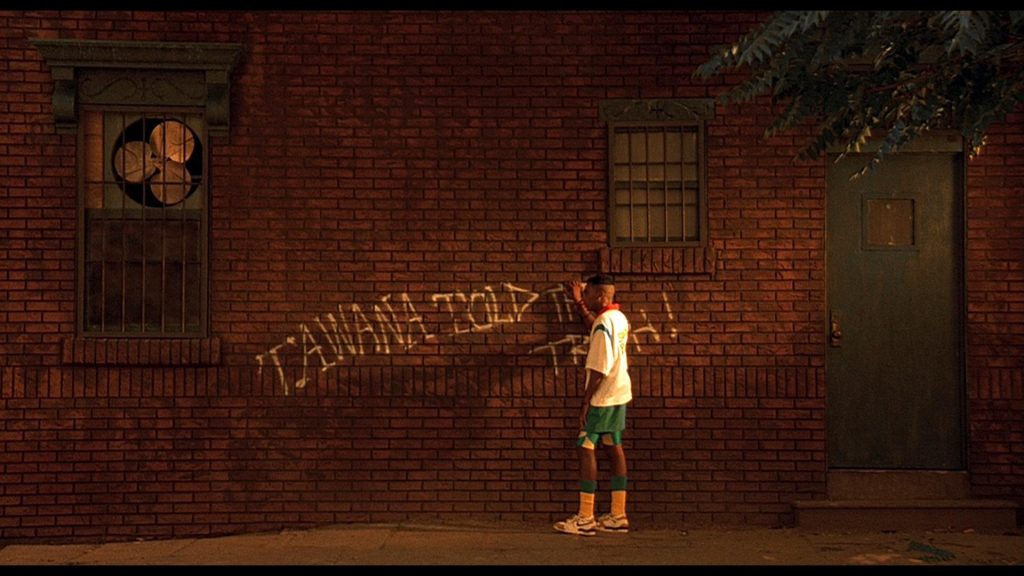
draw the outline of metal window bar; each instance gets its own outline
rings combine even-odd
[[[680,212],[682,220],[681,227],[682,240],[685,241],[689,239],[687,227],[688,219],[686,197],[686,175],[687,155],[686,151],[688,139],[686,137],[688,131],[680,130],[680,147],[679,151],[680,155],[679,161],[680,171]]]
[[[695,129],[691,129],[687,131],[693,134],[692,144],[688,144],[691,140],[688,138],[681,141],[681,150],[683,154],[682,163],[681,183],[683,192],[681,199],[683,211],[684,222],[683,239],[687,240],[699,238],[700,229],[700,195],[703,164],[700,160],[699,155],[702,148],[700,140],[701,136],[700,131]],[[694,203],[687,204],[685,191],[688,187],[686,179],[685,170],[687,164],[694,167],[694,177],[693,186],[688,186],[693,192]],[[688,214],[690,211],[697,217],[693,219],[698,230],[691,230],[685,225],[689,220]],[[693,162],[687,162],[687,156],[693,157]],[[689,145],[690,150],[686,151]]]
[[[629,238],[631,243],[636,236],[633,232],[633,132],[626,130],[626,158],[627,198],[629,201],[629,210],[628,210],[630,226],[629,231],[630,231]]]
[[[203,168],[202,176],[199,183],[201,195],[198,200],[201,217],[196,224],[194,246],[197,252],[196,256],[198,264],[196,271],[196,281],[200,288],[196,305],[198,309],[196,313],[199,322],[205,322],[208,317],[208,299],[206,289],[201,287],[206,287],[210,278],[207,266],[202,264],[208,257],[207,249],[208,233],[208,222],[209,198],[206,184],[209,180],[210,169],[209,154],[209,147],[203,146],[201,159]],[[204,131],[202,141],[208,141],[207,135]]]
[[[146,233],[147,229],[146,222],[146,194],[144,190],[142,195],[141,220],[141,240],[139,243],[139,248],[141,255],[140,273],[141,281],[140,314],[139,332],[146,333],[146,298],[148,258],[146,240]],[[147,125],[148,118],[144,117],[142,121],[143,123],[143,134],[148,134],[151,127]],[[145,162],[145,155],[143,155],[143,165]]]
[[[96,259],[100,269],[100,324],[102,332],[106,332],[106,306],[105,289],[107,281],[106,274],[107,265],[105,251],[106,253],[108,225],[106,221],[102,221],[100,227],[101,233],[100,253]],[[100,129],[100,137],[99,146],[102,153],[106,139],[106,123],[102,114],[96,115]],[[105,187],[106,185],[102,170],[100,169],[98,186],[100,187],[100,209],[105,208]]]
[[[644,129],[640,142],[642,143],[643,153],[644,196],[644,204],[646,228],[646,238],[649,243],[651,239],[651,209],[650,186],[650,149],[649,142],[650,132]]]
[[[182,201],[179,206],[180,222],[179,220],[180,232],[180,270],[181,295],[180,306],[180,331],[183,333],[187,332],[186,310],[187,308],[187,272],[188,266],[186,252],[186,239],[187,237],[185,211],[186,202]]]
[[[166,332],[166,324],[165,320],[167,287],[166,259],[167,223],[166,210],[160,210],[160,228],[161,232],[160,253],[160,294],[161,298],[160,315],[160,333]],[[163,149],[167,148],[167,133],[165,129],[162,135],[163,143]],[[163,121],[166,122],[168,118],[164,117]]]
[[[663,214],[664,226],[664,241],[669,242],[669,201],[668,180],[669,176],[668,161],[668,147],[667,130],[660,133],[662,144],[662,174],[664,210]]]
[[[121,332],[126,332],[127,312],[127,252],[125,227],[126,217],[126,209],[125,202],[126,194],[120,194],[121,206],[120,223],[121,249],[120,253],[121,263],[121,292],[120,296],[121,304]],[[127,136],[125,132],[125,116],[122,112],[121,121],[120,146],[124,147],[127,142]],[[122,154],[122,174],[126,174],[127,170],[127,154]],[[143,154],[143,166],[145,156]],[[107,294],[103,294],[104,299]]]

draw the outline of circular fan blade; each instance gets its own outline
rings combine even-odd
[[[183,163],[190,158],[195,148],[194,134],[185,124],[174,120],[168,120],[157,125],[153,130],[150,136],[150,144],[157,155],[174,162]]]
[[[116,174],[129,183],[140,183],[151,176],[158,168],[158,161],[149,145],[142,141],[129,141],[122,146],[114,153],[113,166]]]
[[[186,198],[192,187],[192,178],[190,173],[181,162],[167,161],[162,165],[162,169],[150,179],[150,187],[154,196],[166,206],[177,204]]]

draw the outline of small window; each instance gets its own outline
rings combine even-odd
[[[642,126],[618,127],[611,130],[612,173],[611,178],[611,227],[614,244],[695,244],[701,241],[701,206],[698,131],[696,126]]]
[[[648,246],[669,245],[698,246],[706,242],[706,221],[704,159],[704,125],[712,110],[712,102],[703,100],[638,100],[634,101],[609,101],[602,104],[601,114],[609,126],[609,237],[612,246]]]
[[[166,351],[180,363],[207,362],[219,357],[218,340],[209,338],[208,289],[209,181],[209,134],[223,138],[229,136],[231,74],[243,54],[240,43],[145,42],[63,39],[30,39],[51,70],[53,78],[52,111],[58,134],[77,134],[76,338],[65,342],[66,362],[150,362]],[[172,346],[148,344],[169,337],[177,338]],[[130,337],[131,346],[122,346],[119,337]]]
[[[205,331],[207,258],[206,254],[207,158],[205,125],[201,111],[184,109],[142,110],[113,110],[87,107],[81,112],[84,273],[81,286],[82,333],[97,335],[203,336]]]
[[[866,198],[865,202],[866,212],[866,242],[869,249],[887,248],[894,249],[913,247],[915,243],[915,204],[913,199],[883,198]]]

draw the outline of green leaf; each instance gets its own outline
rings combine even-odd
[[[955,35],[948,45],[947,53],[951,54],[955,50],[959,50],[960,54],[976,54],[988,32],[988,13],[978,11],[950,11],[942,17],[943,26],[947,30],[955,29]]]
[[[797,158],[817,158],[835,144],[844,146],[847,154],[862,151],[870,139],[883,139],[867,170],[925,131],[939,127],[954,127],[979,146],[988,128],[1024,102],[1024,11],[786,11],[773,14],[760,26],[726,46],[717,47],[694,72],[694,78],[709,78],[728,71],[740,71],[742,79],[720,96],[722,101],[741,102],[768,95],[777,112],[764,131],[767,137],[798,126],[810,126],[813,134],[798,151]]]

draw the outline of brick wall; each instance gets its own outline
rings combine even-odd
[[[789,162],[801,134],[759,140],[771,112],[764,106],[718,106],[708,129],[708,247],[673,251],[608,249],[606,233],[606,133],[597,106],[604,99],[710,97],[722,90],[688,78],[711,45],[732,40],[763,16],[743,13],[274,13],[0,12],[0,331],[0,539],[121,539],[265,530],[349,521],[466,516],[549,522],[575,507],[576,465],[572,443],[582,380],[582,329],[557,286],[601,267],[614,272],[635,332],[630,351],[636,399],[629,412],[630,513],[643,523],[780,525],[792,521],[791,500],[822,497],[825,489],[824,299],[825,165]],[[49,71],[27,40],[38,37],[243,43],[244,59],[233,80],[231,134],[211,139],[211,338],[180,342],[95,341],[75,337],[76,138],[54,132]],[[1021,253],[1004,231],[1020,228],[1017,118],[971,167],[968,284],[972,465],[982,466],[978,491],[1021,495],[1020,430],[1001,438],[1020,413],[1020,278]],[[607,506],[607,471],[603,459],[598,506]],[[992,382],[1007,382],[1006,394],[992,395]]]
[[[968,164],[966,251],[967,322],[969,439],[969,457],[972,468],[973,489],[977,494],[1019,498],[1024,488],[1021,464],[1024,456],[1024,373],[1024,217],[1024,158],[1020,157],[1024,141],[1024,114],[1011,114],[1006,122],[993,130],[980,154]]]

